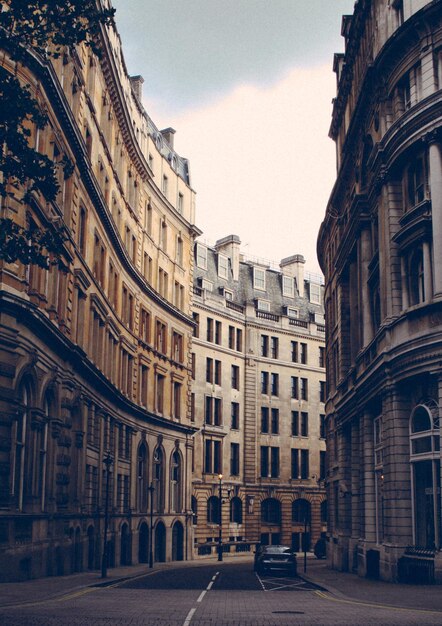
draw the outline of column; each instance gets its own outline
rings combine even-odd
[[[423,242],[423,259],[424,281],[424,301],[429,302],[432,298],[433,294],[432,279],[432,269],[431,258],[430,245],[428,241]]]
[[[434,296],[442,296],[442,158],[440,145],[433,140],[429,147],[429,165],[430,173],[429,178],[432,208],[432,226],[433,248],[433,272]]]

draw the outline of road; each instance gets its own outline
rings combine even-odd
[[[191,565],[167,570],[154,570],[125,582],[111,585],[87,587],[54,599],[27,603],[24,597],[22,605],[0,609],[0,623],[6,626],[241,626],[276,626],[318,624],[362,626],[377,625],[422,625],[442,624],[442,613],[389,607],[373,602],[356,602],[329,592],[298,577],[268,576],[261,578],[253,572],[250,563],[223,563]]]

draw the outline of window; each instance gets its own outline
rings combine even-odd
[[[298,362],[298,342],[294,341],[292,341],[291,344],[291,356],[292,362]]]
[[[183,240],[179,235],[176,240],[176,261],[181,267],[183,264]]]
[[[231,370],[231,383],[232,389],[240,390],[239,389],[239,366],[236,366],[232,365]]]
[[[294,399],[298,399],[299,397],[299,381],[298,377],[291,377],[291,398]]]
[[[266,286],[265,285],[265,270],[258,268],[254,267],[256,268],[253,268],[253,283],[254,289],[265,291]]]
[[[222,323],[219,321],[215,321],[215,342],[217,345],[221,345],[222,341]]]
[[[230,523],[242,524],[242,502],[239,497],[235,497],[231,499],[230,506]]]
[[[292,506],[292,522],[300,524],[304,524],[311,520],[311,506],[310,502],[304,499],[298,499],[293,501]]]
[[[297,449],[292,448],[291,451],[291,478],[296,480],[299,479],[299,450]]]
[[[220,360],[215,360],[215,373],[214,380],[215,384],[221,386],[222,382],[221,383],[222,378],[221,374],[222,370],[222,364]]]
[[[235,329],[233,326],[229,326],[228,333],[228,345],[229,349],[234,349],[235,345]]]
[[[309,451],[307,450],[301,450],[301,479],[305,480],[309,478]]]
[[[213,383],[213,359],[211,358],[206,358],[206,382]]]
[[[302,449],[291,449],[291,477],[296,480],[298,479],[305,480],[309,478],[309,451]]]
[[[326,401],[326,385],[325,381],[320,381],[320,390],[319,388],[320,396],[320,402],[325,403]]]
[[[79,249],[80,253],[84,256],[85,252],[86,236],[86,210],[82,207],[80,207],[79,219],[78,230],[78,241]]]
[[[168,177],[165,175],[163,175],[162,186],[162,190],[163,194],[167,197],[168,191]]]
[[[164,410],[164,392],[165,376],[160,374],[156,374],[156,409],[158,413],[162,414]]]
[[[279,477],[279,447],[261,446],[261,477],[275,478]]]
[[[206,396],[205,401],[205,423],[209,425],[220,426],[222,423],[222,398],[215,398],[210,396]]]
[[[242,352],[242,331],[241,329],[237,329],[236,332],[236,350],[240,352],[241,350]]]
[[[269,433],[269,408],[267,407],[261,407],[261,433]]]
[[[173,381],[172,398],[172,415],[175,419],[179,419],[181,416],[181,392],[182,386],[180,383]]]
[[[235,430],[239,429],[239,403],[235,402],[231,402],[231,429]]]
[[[213,342],[214,324],[214,320],[211,318],[207,318],[206,337],[207,341],[209,342]]]
[[[294,298],[294,281],[293,277],[283,276],[282,279],[282,284],[283,296]]]
[[[204,472],[212,474],[218,474],[222,473],[221,442],[219,440],[205,439],[205,445]]]
[[[184,197],[182,193],[180,192],[179,191],[178,198],[177,209],[180,214],[184,213],[183,212],[184,201]]]
[[[172,359],[180,363],[183,363],[183,336],[175,331],[172,334]]]
[[[422,155],[417,157],[407,170],[407,208],[412,208],[424,200],[426,196],[426,170],[424,156]]]
[[[221,278],[227,279],[228,277],[228,258],[222,254],[218,254],[218,276]]]
[[[306,412],[301,412],[301,429],[300,433],[302,437],[307,437],[308,435],[308,413]]]
[[[201,284],[202,289],[207,290],[205,291],[213,292],[213,283],[210,281],[203,278]]]
[[[310,301],[311,303],[320,304],[321,300],[321,288],[319,284],[311,283],[310,284]]]
[[[319,367],[325,368],[325,348],[323,347],[319,347]]]
[[[270,312],[270,303],[271,302],[259,299],[257,301],[257,309],[261,311]]]
[[[159,320],[156,321],[155,345],[156,350],[157,350],[163,354],[166,354],[167,350],[167,329],[166,325]]]
[[[422,248],[414,249],[409,258],[408,267],[409,302],[411,306],[421,303],[425,301],[424,266]]]
[[[297,411],[292,411],[291,414],[291,435],[294,436],[299,436],[299,412]]]
[[[196,262],[198,267],[203,269],[207,269],[207,248],[201,244],[197,243],[196,250]]]
[[[274,498],[266,498],[261,504],[261,519],[262,523],[279,525],[281,522],[281,503]]]
[[[271,373],[271,395],[274,396],[278,396],[279,394],[279,374],[275,373]]]
[[[324,451],[320,451],[320,472],[319,476],[320,480],[325,480],[326,476],[326,452]]]
[[[171,491],[171,510],[179,513],[182,509],[182,500],[181,496],[182,492],[181,485],[181,458],[179,453],[176,449],[172,455],[171,464],[171,483],[170,487]]]
[[[307,364],[307,344],[303,343],[301,343],[300,346],[300,359],[302,364]]]
[[[261,393],[264,394],[268,395],[269,379],[269,373],[264,371],[262,372],[261,373]]]
[[[235,476],[239,475],[239,458],[240,448],[238,443],[231,443],[231,447],[230,468],[230,475]]]
[[[210,496],[207,501],[207,522],[213,524],[219,524],[220,518],[220,507],[219,498],[215,496]]]
[[[326,437],[326,424],[325,417],[327,417],[323,414],[320,414],[320,438],[325,439]]]
[[[193,332],[193,336],[197,338],[199,337],[199,324],[200,318],[199,314],[194,312],[192,316],[193,316],[194,326]]]
[[[279,409],[275,408],[271,408],[271,433],[274,434],[278,434],[279,432]]]
[[[300,378],[300,387],[301,399],[304,400],[308,400],[308,380],[304,378]]]
[[[290,307],[287,307],[287,316],[291,318],[297,318],[299,314],[298,310],[294,308]]]
[[[145,365],[140,365],[139,372],[139,378],[140,376],[139,385],[139,402],[143,407],[147,408],[148,390],[148,367]]]
[[[277,337],[271,337],[271,358],[276,359],[278,358],[279,348],[279,341]]]
[[[269,337],[265,335],[261,335],[261,356],[266,357],[268,357],[269,351]]]

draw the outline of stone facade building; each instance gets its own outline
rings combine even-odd
[[[60,191],[54,204],[35,194],[30,205],[21,204],[21,190],[11,187],[11,197],[1,200],[1,214],[22,224],[61,229],[67,236],[63,254],[68,273],[5,263],[0,265],[0,580],[62,574],[101,566],[107,478],[105,459],[112,461],[109,477],[109,565],[148,561],[150,544],[154,560],[186,559],[192,554],[191,501],[191,462],[194,428],[190,421],[190,347],[193,328],[190,297],[192,281],[194,237],[200,232],[194,227],[194,193],[190,185],[188,162],[174,151],[172,129],[158,130],[141,105],[141,77],[128,77],[116,28],[108,27],[99,35],[100,60],[83,45],[50,62],[30,54],[17,67],[2,50],[2,66],[30,86],[34,97],[49,116],[49,124],[42,130],[31,128],[30,142],[59,164],[65,156],[75,165],[72,175],[65,181],[60,168]]]
[[[389,580],[442,580],[442,566],[440,414],[442,403],[442,41],[442,2],[421,0],[357,0],[353,15],[343,17],[342,32],[345,39],[345,53],[334,56],[338,89],[333,108],[330,136],[336,141],[338,173],[318,239],[320,263],[326,277],[325,298],[327,333],[327,416],[329,531],[328,555],[333,567]]]
[[[259,542],[292,544],[296,550],[302,550],[302,535],[307,531],[306,546],[310,547],[325,530],[326,508],[324,483],[325,471],[325,369],[324,324],[321,279],[304,277],[304,259],[300,254],[284,259],[276,270],[259,261],[247,260],[241,255],[239,237],[232,235],[219,240],[213,248],[200,243],[195,246],[194,294],[193,313],[196,326],[192,344],[192,420],[198,431],[195,440],[193,471],[194,555],[214,555],[219,548],[219,533],[221,529],[223,551],[230,553],[249,551]]]

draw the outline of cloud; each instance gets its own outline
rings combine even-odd
[[[332,99],[335,87],[334,76],[328,64],[310,69],[293,69],[272,86],[262,87],[244,84],[211,102],[176,116],[167,117],[167,112],[154,101],[146,101],[146,110],[160,128],[172,125],[176,129],[175,146],[178,152],[190,160],[193,186],[197,193],[197,224],[204,232],[203,237],[211,243],[228,234],[239,234],[248,254],[277,261],[298,252],[306,256],[306,269],[319,271],[316,255],[316,238],[335,176],[335,146],[328,136]]]

